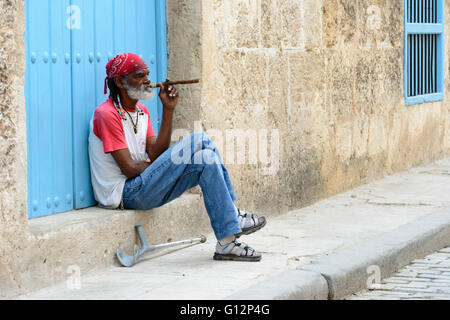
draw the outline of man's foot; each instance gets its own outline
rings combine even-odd
[[[259,217],[255,214],[248,212],[244,210],[237,209],[238,213],[238,218],[239,222],[242,232],[236,234],[236,237],[240,237],[242,235],[247,235],[255,232],[259,230],[265,226],[266,225],[266,221],[265,217]]]
[[[217,242],[216,249],[213,259],[216,260],[223,260],[242,261],[246,261],[253,262],[260,261],[262,257],[261,254],[256,251],[243,242],[239,242],[236,238],[234,240],[226,244],[222,244],[219,242]]]

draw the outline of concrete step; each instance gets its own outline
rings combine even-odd
[[[149,245],[154,244],[180,240],[211,233],[212,228],[204,206],[202,195],[187,193],[165,206],[147,211],[123,210],[107,210],[95,207],[29,220],[30,252],[29,270],[30,274],[25,290],[33,290],[59,282],[67,278],[75,265],[83,274],[91,270],[112,266],[120,266],[115,254],[118,247],[131,255],[134,244],[139,242],[134,225],[141,224],[144,228]]]

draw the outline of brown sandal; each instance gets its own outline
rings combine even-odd
[[[260,261],[262,257],[260,253],[255,250],[244,243],[235,240],[230,243],[223,246],[218,242],[216,246],[216,251],[213,258],[216,260],[249,261],[252,262]]]
[[[238,211],[238,218],[242,232],[239,233],[234,236],[239,237],[242,235],[247,235],[255,232],[259,230],[265,226],[266,225],[266,221],[265,217],[259,217],[255,214],[248,212],[244,210],[237,209]]]

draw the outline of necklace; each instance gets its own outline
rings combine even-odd
[[[139,113],[140,112],[136,112],[136,125],[133,121],[133,119],[130,114],[127,110],[125,110],[126,112],[129,116],[132,123],[132,125],[134,129],[135,134],[137,134],[138,130]]]
[[[126,121],[127,119],[126,115],[125,117],[125,112],[127,113],[132,123],[132,125],[135,133],[136,135],[138,131],[139,115],[141,111],[137,105],[135,107],[137,111],[136,114],[137,114],[136,123],[136,125],[134,122],[132,117],[128,111],[123,108],[121,103],[119,95],[117,97],[118,105],[114,100],[113,102],[114,106],[121,117],[122,119]]]

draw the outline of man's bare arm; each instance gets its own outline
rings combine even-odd
[[[172,124],[173,110],[172,112],[168,111],[164,111],[163,115],[162,120],[160,131],[157,137],[152,137],[147,139],[146,151],[151,161],[153,162],[164,152],[169,148],[171,140]]]
[[[161,125],[160,130],[158,136],[147,139],[147,145],[146,150],[149,157],[152,162],[156,160],[159,156],[169,148],[171,140],[172,128],[172,122],[174,110],[178,102],[179,94],[175,87],[171,85],[167,86],[163,83],[160,90],[159,96],[163,105],[163,112]],[[166,83],[170,80],[167,78]]]
[[[118,151],[111,152],[111,154],[117,163],[121,170],[123,174],[129,178],[134,178],[140,175],[143,171],[149,167],[150,163],[143,161],[136,161],[132,159],[130,153],[128,149],[116,150]]]

